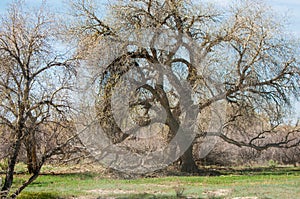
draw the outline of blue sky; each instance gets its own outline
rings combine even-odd
[[[296,37],[300,38],[300,0],[266,0],[274,9],[279,15],[283,15],[287,14],[288,15],[290,24],[288,28],[288,31],[295,35]],[[63,2],[68,2],[65,0],[47,0],[48,4],[55,9],[59,10],[57,11],[61,11],[64,9],[60,9],[66,6]],[[4,13],[6,9],[8,4],[14,0],[0,0],[0,13]],[[40,0],[25,0],[28,6],[33,6],[38,4],[42,1]],[[295,106],[298,113],[297,112],[297,117],[300,118],[300,102],[298,102]],[[233,1],[231,0],[208,0],[211,1],[215,1],[222,4]],[[108,1],[109,0],[98,0],[103,2],[104,3]]]

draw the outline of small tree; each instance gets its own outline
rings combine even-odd
[[[1,190],[1,198],[5,198],[9,197],[14,198],[29,184],[37,178],[45,161],[54,154],[59,153],[63,148],[67,146],[74,137],[71,132],[73,125],[70,118],[71,112],[69,91],[71,87],[73,73],[73,69],[71,63],[71,59],[67,59],[66,55],[59,51],[57,25],[55,17],[45,10],[47,4],[44,4],[38,9],[31,10],[26,8],[22,1],[15,1],[9,8],[7,12],[0,20],[0,102],[0,124],[9,136],[9,144],[10,148],[8,156],[8,168],[6,172],[5,180]],[[14,171],[22,143],[26,147],[28,170],[32,174],[31,178],[9,196],[14,178]],[[42,144],[42,139],[48,139],[43,151],[38,151],[38,144]],[[58,138],[54,143],[53,138]]]

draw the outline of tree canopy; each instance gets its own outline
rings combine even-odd
[[[93,78],[99,80],[98,111],[100,118],[101,127],[110,139],[116,144],[124,141],[139,126],[150,125],[157,122],[166,125],[170,130],[166,137],[168,141],[172,140],[183,123],[183,117],[198,114],[204,116],[211,124],[213,108],[217,103],[222,103],[226,108],[219,108],[219,112],[227,112],[223,116],[219,113],[218,129],[209,132],[208,124],[204,125],[205,121],[197,121],[197,134],[203,136],[212,133],[220,137],[227,142],[241,146],[246,146],[261,150],[271,147],[285,147],[296,146],[300,141],[290,137],[291,131],[279,142],[274,143],[262,142],[267,134],[274,134],[291,107],[290,100],[299,97],[299,74],[298,45],[290,35],[285,34],[284,26],[267,5],[260,1],[238,1],[226,8],[200,1],[168,0],[164,1],[141,0],[137,1],[118,1],[110,6],[107,16],[103,17],[97,11],[98,7],[95,1],[79,1],[74,3],[76,22],[72,30],[75,34],[79,34],[77,55],[85,59],[89,67],[99,72]],[[120,81],[123,86],[124,95],[131,92],[129,101],[123,101],[124,107],[129,106],[128,112],[132,113],[137,110],[138,119],[132,119],[116,112],[115,95],[115,88],[120,86]],[[247,129],[256,122],[259,127],[248,141],[236,140],[233,132],[246,134]],[[189,170],[194,168],[190,161],[183,161],[183,170]],[[191,158],[192,149],[189,149],[180,159]],[[154,108],[158,103],[165,112],[165,116]],[[123,123],[134,124],[131,129],[122,127]],[[184,110],[183,103],[189,104],[193,108]],[[131,79],[131,86],[126,85],[124,78]],[[121,115],[122,122],[116,120],[117,115]],[[188,81],[188,86],[182,82]],[[191,109],[198,111],[191,113]]]

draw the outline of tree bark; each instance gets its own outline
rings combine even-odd
[[[185,152],[180,158],[181,162],[180,168],[181,172],[196,173],[198,173],[199,170],[198,167],[195,162],[193,155],[193,145],[190,145],[188,149]]]
[[[38,178],[40,172],[40,168],[38,168],[38,169],[29,179],[10,196],[11,199],[13,199],[17,198],[17,197],[22,191],[23,190],[30,184]]]
[[[9,159],[9,163],[8,168],[6,175],[5,181],[0,193],[0,198],[3,199],[7,198],[8,195],[13,182],[14,172],[15,167],[20,149],[21,145],[21,140],[22,139],[18,138],[17,139],[13,146],[12,147],[12,153]],[[21,135],[20,133],[19,136]]]
[[[35,133],[33,132],[31,132],[26,139],[26,144],[25,142],[26,147],[27,157],[27,166],[29,174],[37,173],[38,167],[37,155],[36,148],[36,144]]]

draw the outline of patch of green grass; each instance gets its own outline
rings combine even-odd
[[[176,198],[176,192],[178,192],[178,187],[183,190],[181,195],[193,198],[226,198],[255,196],[261,199],[284,198],[296,199],[300,198],[300,172],[296,170],[293,173],[284,169],[276,173],[262,171],[251,173],[246,171],[246,175],[238,175],[234,174],[211,177],[191,176],[174,176],[154,178],[142,178],[130,180],[122,180],[103,178],[100,174],[87,172],[74,174],[46,175],[41,175],[36,181],[26,188],[19,198],[23,199],[36,198],[50,198],[48,199],[61,198],[83,197],[90,198],[105,198],[112,196],[120,199],[125,198],[155,198],[160,199],[164,198],[169,199]],[[21,174],[16,175],[14,189],[28,178],[28,175]],[[225,195],[221,192],[224,191]]]

